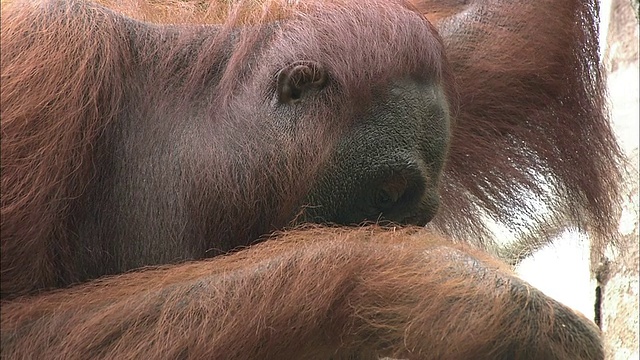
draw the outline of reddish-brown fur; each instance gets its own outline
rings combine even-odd
[[[589,322],[520,281],[486,255],[466,247],[454,246],[434,234],[415,229],[393,230],[308,228],[289,232],[234,255],[105,278],[60,290],[15,299],[19,295],[58,286],[69,270],[55,267],[75,246],[66,242],[68,209],[91,180],[94,146],[102,131],[121,109],[124,80],[132,60],[113,16],[102,15],[94,22],[69,24],[62,13],[59,21],[37,22],[38,6],[19,5],[2,10],[2,293],[4,300],[2,308],[2,355],[7,358],[177,358],[324,358],[392,356],[416,359],[514,358],[531,359],[602,359],[597,329]],[[445,81],[457,83],[460,104],[455,106],[456,126],[442,189],[442,207],[434,225],[443,232],[472,242],[489,240],[482,219],[487,215],[517,231],[544,235],[545,225],[575,226],[601,237],[610,234],[614,221],[618,182],[617,149],[605,116],[603,86],[597,55],[594,9],[588,1],[551,1],[511,4],[490,1],[469,3],[416,1],[415,6],[432,19],[443,38],[456,80],[450,80],[442,54],[434,53],[429,69],[440,71]],[[249,179],[249,194],[238,203],[254,204],[270,191],[283,194],[273,219],[266,219],[263,210],[240,206],[214,226],[240,238],[261,235],[248,233],[236,219],[247,219],[284,226],[319,168],[297,169],[302,160],[320,149],[304,149],[305,142],[292,145],[290,166],[277,173],[258,157],[249,166],[271,170],[282,188],[266,189],[259,178]],[[229,102],[234,88],[243,84],[243,58],[259,38],[248,35],[235,54],[237,67],[224,74],[219,102]],[[184,69],[186,92],[197,93],[207,88],[200,69]],[[381,72],[374,67],[343,72],[342,81],[358,92],[362,77]],[[539,216],[521,192],[531,191],[550,207],[551,212]],[[233,194],[236,185],[222,174],[224,194]],[[199,60],[206,65],[223,47],[219,44]],[[315,136],[326,136],[327,149],[333,140],[319,123]],[[230,28],[245,15],[237,14],[226,24]],[[521,213],[533,218],[529,223],[517,223]],[[159,75],[174,69],[160,62]],[[555,188],[539,184],[541,173]],[[411,44],[432,51],[436,44]],[[265,12],[261,22],[274,16]],[[403,52],[410,44],[397,44]],[[380,11],[380,1],[370,12]]]
[[[60,358],[219,359],[298,359],[358,358],[373,359],[379,356],[420,359],[601,359],[602,355],[596,326],[513,276],[485,255],[465,247],[455,246],[422,229],[408,228],[391,231],[373,227],[354,229],[311,228],[293,231],[236,254],[199,262],[147,270],[105,279],[30,299],[17,300],[3,306],[3,354],[34,358],[61,353]],[[28,336],[30,340],[20,341],[19,336]]]
[[[442,37],[460,89],[461,105],[441,193],[443,205],[436,221],[449,234],[459,237],[476,238],[483,228],[483,217],[474,215],[481,212],[520,235],[528,238],[533,248],[568,226],[588,232],[596,242],[608,242],[617,225],[617,216],[620,154],[605,111],[604,85],[597,45],[597,1],[521,1],[509,4],[495,0],[456,1],[414,0],[415,5],[433,21]],[[460,213],[475,214],[464,219],[472,226],[461,226]],[[549,211],[541,211],[539,203],[547,204]],[[455,14],[448,14],[447,9],[455,9]],[[531,197],[537,198],[538,203],[531,202]]]
[[[93,19],[68,23],[66,19],[82,16],[84,9],[52,7],[51,13],[16,4],[17,9],[7,9],[3,19],[2,192],[3,229],[2,294],[6,296],[88,280],[93,277],[129,270],[116,267],[93,275],[90,271],[96,264],[73,261],[78,249],[95,239],[75,239],[68,232],[75,213],[85,211],[74,207],[74,201],[84,193],[88,183],[95,180],[95,169],[111,155],[94,144],[115,138],[107,129],[116,117],[136,106],[148,112],[157,111],[172,114],[190,113],[188,107],[192,98],[209,104],[207,110],[213,113],[208,131],[228,133],[228,137],[241,133],[261,134],[238,139],[239,144],[218,143],[192,137],[186,146],[203,148],[201,156],[212,159],[209,168],[184,167],[185,179],[176,179],[173,191],[178,193],[181,188],[194,187],[199,193],[193,203],[204,197],[210,201],[187,209],[197,213],[216,214],[204,226],[212,228],[217,237],[214,249],[204,248],[210,256],[254,241],[266,232],[286,226],[299,209],[303,196],[330,154],[332,142],[355,121],[349,117],[356,104],[341,101],[345,94],[333,94],[335,109],[317,109],[317,117],[331,121],[308,121],[307,132],[275,148],[269,141],[269,131],[262,122],[239,116],[234,122],[224,123],[224,113],[238,111],[231,102],[240,88],[252,86],[246,67],[252,65],[246,59],[261,39],[260,31],[245,31],[241,44],[230,50],[226,42],[235,21],[230,20],[227,29],[216,34],[205,51],[198,51],[193,66],[185,68],[180,54],[191,48],[191,29],[183,27],[177,42],[164,44],[153,32],[133,52],[122,39],[128,37],[122,19],[96,12]],[[325,56],[341,71],[331,74],[347,94],[359,97],[364,104],[372,95],[371,84],[382,83],[411,66],[420,74],[432,73],[452,84],[447,68],[441,64],[441,49],[431,27],[419,28],[426,42],[412,47],[403,46],[411,36],[401,28],[401,20],[391,21],[387,30],[403,42],[377,52],[367,48],[371,43],[340,37],[340,26],[347,33],[359,23],[349,23],[345,15],[336,16],[334,30],[328,34],[334,41],[330,56],[322,54],[317,45],[304,42],[305,25],[313,21],[332,22],[328,19],[307,18],[290,26],[292,36],[300,37],[295,48],[281,51],[301,52],[308,57]],[[367,21],[386,22],[396,16],[391,10],[386,13],[372,10]],[[211,69],[223,54],[229,54],[231,59],[221,75]],[[146,103],[130,105],[136,94],[146,97]],[[367,39],[378,35],[365,29],[358,34]],[[149,68],[148,78],[139,79],[135,73]],[[282,146],[289,146],[286,159],[280,156]],[[169,205],[178,208],[184,199],[178,198]],[[391,66],[382,67],[387,58],[397,62]],[[132,194],[131,207],[142,201]],[[142,91],[130,91],[137,81]],[[65,49],[53,54],[42,49]],[[212,77],[219,77],[219,83],[213,88]],[[77,38],[81,40],[68,45],[68,38]],[[26,264],[21,260],[27,257],[34,260]],[[161,89],[175,89],[171,95]],[[126,216],[126,209],[114,209]],[[119,250],[107,246],[105,252]],[[156,194],[163,199],[171,194]],[[137,128],[122,130],[136,133]],[[37,40],[39,46],[27,46]],[[349,61],[359,64],[355,69]],[[30,101],[25,100],[26,88]],[[27,88],[26,83],[38,84]]]

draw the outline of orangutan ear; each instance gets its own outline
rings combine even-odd
[[[285,104],[293,104],[299,101],[311,91],[321,89],[326,85],[327,79],[327,74],[323,67],[318,63],[313,61],[296,61],[280,70],[277,76],[277,97],[279,102]]]

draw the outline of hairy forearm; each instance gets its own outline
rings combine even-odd
[[[5,303],[2,308],[2,356],[8,358],[221,358],[339,358],[356,354],[360,357],[393,356],[424,359],[491,358],[527,353],[539,359],[564,353],[557,337],[568,331],[581,343],[572,345],[592,351],[598,334],[585,326],[576,315],[554,303],[540,293],[465,251],[449,247],[416,230],[390,231],[363,228],[348,230],[318,229],[296,231],[233,255],[204,261],[131,273],[52,293]],[[569,317],[560,326],[558,314]]]

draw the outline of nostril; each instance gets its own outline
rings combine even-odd
[[[383,212],[390,210],[396,206],[405,196],[405,194],[409,186],[409,181],[403,176],[398,175],[390,178],[377,188],[374,195],[374,206],[378,211]]]
[[[421,212],[422,202],[425,192],[427,181],[421,172],[417,171],[411,171],[411,168],[404,171],[400,171],[388,177],[382,182],[375,186],[371,195],[375,214],[375,218],[405,223],[405,219],[412,217]]]
[[[385,188],[381,188],[376,192],[375,197],[374,203],[376,208],[381,211],[388,209],[394,205],[401,195],[395,192],[391,192]]]
[[[375,196],[375,206],[378,208],[385,208],[391,204],[392,202],[391,197],[388,193],[388,192],[382,189],[379,189]]]

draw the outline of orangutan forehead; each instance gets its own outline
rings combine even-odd
[[[307,0],[296,3],[290,0],[272,0],[267,2],[253,1],[243,1],[229,6],[224,24],[215,28],[215,35],[206,41],[206,51],[197,51],[198,70],[192,71],[191,77],[194,81],[184,81],[197,93],[202,89],[196,84],[202,84],[213,64],[220,60],[220,54],[229,54],[225,64],[215,68],[224,69],[217,87],[222,97],[230,96],[257,79],[271,79],[280,69],[298,61],[312,61],[320,64],[341,91],[366,98],[371,96],[369,89],[385,87],[396,80],[409,78],[424,83],[434,83],[443,85],[448,98],[452,98],[454,81],[446,64],[442,42],[434,27],[420,14],[402,0],[361,0],[357,1],[337,0]],[[186,34],[199,30],[192,27],[179,28]],[[175,47],[179,53],[184,47],[180,41]]]
[[[443,65],[443,47],[434,29],[423,16],[406,7],[400,2],[372,0],[339,3],[330,2],[317,7],[306,5],[304,13],[298,13],[292,18],[282,22],[272,51],[283,61],[312,60],[320,62],[327,67],[333,77],[346,86],[358,89],[371,84],[395,79],[411,77],[428,82],[438,81],[442,77]]]

